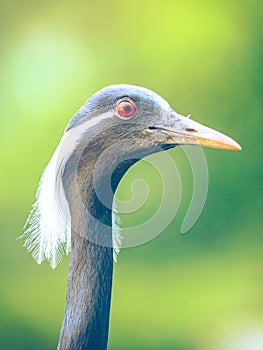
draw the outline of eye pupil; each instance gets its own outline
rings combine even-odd
[[[131,102],[127,100],[122,100],[124,101],[120,101],[117,106],[117,111],[120,117],[125,119],[129,119],[130,118],[134,115],[135,111],[135,107],[132,102]]]

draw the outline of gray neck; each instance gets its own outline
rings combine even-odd
[[[94,168],[97,158],[90,150],[81,154],[81,161],[76,161],[75,154],[68,163],[63,176],[63,183],[70,208],[72,231],[71,251],[67,292],[65,312],[58,346],[58,350],[94,350],[105,350],[107,346],[110,310],[113,264],[113,257],[111,223],[111,209],[113,198],[113,194],[121,178],[130,166],[139,159],[131,159],[116,166],[111,163],[113,167],[110,172],[113,180],[110,189],[105,188],[105,169],[110,170],[110,164],[105,165],[96,175],[96,189],[103,191],[106,207],[101,203],[94,189]],[[77,198],[77,194],[81,194],[81,200]],[[104,245],[98,244],[103,239]],[[87,211],[83,211],[83,204]]]
[[[105,350],[107,347],[110,307],[112,282],[113,256],[112,248],[98,245],[89,241],[85,238],[81,237],[76,233],[72,231],[72,248],[70,262],[66,303],[65,313],[58,346],[58,350],[79,350],[83,349],[98,350]]]
[[[58,346],[59,350],[71,350],[90,349],[105,350],[107,346],[111,296],[113,261],[113,255],[111,229],[111,208],[113,197],[112,191],[108,191],[108,200],[110,204],[109,208],[104,207],[97,198],[93,185],[93,171],[96,159],[91,152],[84,152],[79,159],[74,153],[67,164],[63,177],[63,183],[71,214],[71,250],[67,292],[65,312]],[[94,243],[97,237],[105,237],[104,245]],[[103,172],[99,176],[103,180]]]

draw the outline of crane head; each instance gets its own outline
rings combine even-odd
[[[133,138],[137,137],[141,139],[142,143],[141,147],[148,147],[158,145],[170,147],[187,144],[232,150],[240,150],[241,148],[237,142],[221,133],[192,120],[187,116],[183,116],[179,114],[169,106],[168,102],[157,94],[145,88],[129,85],[124,85],[120,84],[107,87],[99,91],[90,97],[71,120],[66,128],[66,132],[82,125],[87,125],[91,129],[96,127],[96,132],[97,136],[102,132],[106,132],[109,128],[114,131],[110,136],[112,142],[126,138]],[[88,131],[84,126],[81,131]]]
[[[175,112],[164,99],[157,94],[145,88],[129,85],[114,85],[105,88],[91,96],[71,119],[60,142],[55,151],[42,176],[37,193],[37,198],[27,222],[24,235],[25,245],[39,264],[45,259],[49,260],[53,268],[57,265],[63,254],[69,252],[72,225],[70,201],[79,191],[78,187],[72,190],[72,178],[77,177],[79,185],[82,189],[80,194],[88,204],[88,212],[99,221],[103,221],[106,226],[111,226],[111,210],[107,211],[95,195],[94,188],[99,188],[102,194],[107,194],[107,205],[111,208],[113,195],[108,188],[115,190],[121,178],[127,169],[138,160],[150,154],[180,145],[196,145],[233,150],[242,149],[234,140],[220,133]],[[113,182],[108,186],[105,180],[105,173],[111,173]],[[86,221],[86,215],[82,213],[77,215],[76,222]],[[81,212],[79,204],[77,212]]]

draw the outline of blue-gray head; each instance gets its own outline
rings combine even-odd
[[[88,212],[107,225],[112,226],[105,208],[111,206],[112,196],[109,187],[114,191],[125,171],[138,160],[150,154],[180,145],[200,145],[215,148],[239,150],[240,146],[232,139],[175,112],[164,99],[157,94],[147,89],[130,85],[113,85],[99,91],[89,98],[70,121],[58,146],[43,174],[37,194],[37,200],[28,221],[28,227],[25,233],[27,247],[32,253],[37,262],[42,262],[45,258],[50,261],[52,267],[56,266],[62,255],[69,252],[72,222],[72,206],[69,201],[81,188],[84,196],[88,198]],[[78,207],[79,214],[76,220],[83,228],[86,217]],[[102,193],[104,206],[99,205],[98,193],[94,196],[94,187]],[[70,185],[73,179],[78,182],[78,190]],[[106,180],[107,174],[111,174],[111,182],[110,187]],[[76,200],[73,208],[76,210]]]
[[[116,141],[122,137],[134,137],[134,131],[138,137],[140,137],[145,140],[145,144],[150,145],[159,145],[197,144],[214,148],[235,149],[240,149],[240,147],[236,142],[220,133],[206,127],[186,117],[180,115],[173,110],[169,105],[167,101],[152,91],[144,88],[131,85],[112,85],[101,90],[90,97],[71,120],[66,128],[66,132],[70,130],[86,123],[87,127],[83,130],[96,129],[97,135],[99,130],[103,130],[107,127],[117,127],[119,132],[111,135],[111,139]]]

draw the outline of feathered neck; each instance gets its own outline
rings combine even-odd
[[[69,204],[65,194],[66,189],[63,183],[63,177],[66,170],[66,166],[72,156],[75,162],[71,162],[71,174],[77,171],[79,162],[83,151],[86,147],[86,143],[85,138],[89,140],[89,131],[93,129],[100,123],[111,116],[110,111],[99,116],[89,119],[84,123],[76,127],[69,129],[67,128],[50,161],[44,171],[39,184],[36,196],[36,201],[33,206],[31,212],[25,225],[25,230],[22,236],[25,240],[24,245],[32,255],[36,262],[40,264],[44,259],[48,260],[52,268],[55,268],[65,254],[70,253],[71,243],[71,232],[72,220],[69,208]],[[119,239],[115,216],[113,218],[114,229],[113,233],[114,235],[113,242],[115,259],[119,248],[118,243]],[[94,165],[94,158],[89,171]]]
[[[70,258],[70,262],[66,303],[65,312],[58,345],[58,350],[71,350],[88,349],[105,350],[107,347],[109,322],[111,294],[113,261],[112,248],[98,245],[82,237],[77,232],[72,232],[72,248]]]
[[[85,150],[78,146],[74,153],[67,162],[63,175],[63,186],[68,204],[71,217],[71,248],[67,295],[65,311],[58,347],[59,350],[95,349],[105,350],[107,346],[111,296],[113,261],[112,234],[112,215],[111,211],[114,193],[109,189],[105,191],[104,182],[106,176],[104,167],[98,170],[95,179],[95,166],[97,159],[89,146]],[[102,191],[105,198],[99,198]]]

